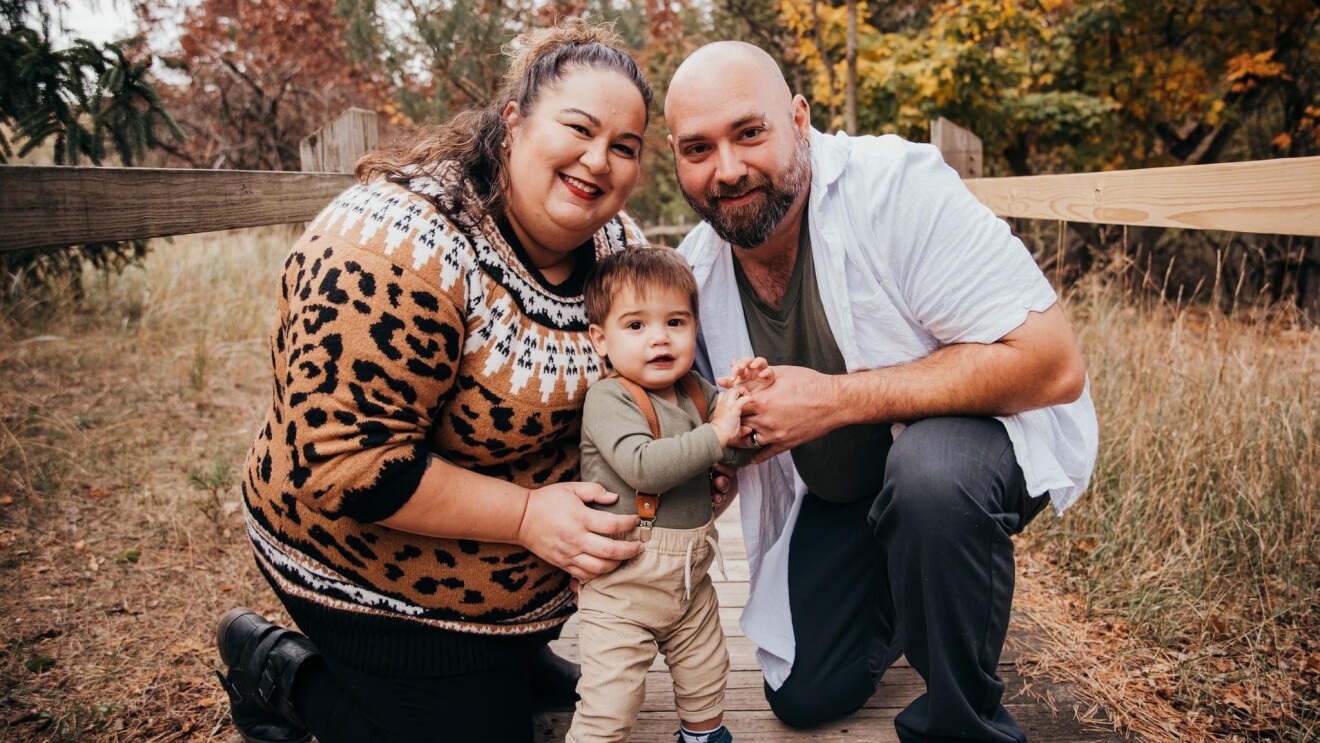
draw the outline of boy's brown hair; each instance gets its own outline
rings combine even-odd
[[[632,247],[599,260],[586,280],[583,293],[585,310],[589,324],[603,325],[608,315],[615,297],[626,288],[642,295],[653,289],[675,289],[687,296],[695,319],[698,311],[696,280],[685,259],[673,249],[661,247]]]

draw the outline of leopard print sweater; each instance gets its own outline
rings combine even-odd
[[[426,176],[402,184],[381,180],[347,189],[314,220],[286,260],[271,343],[274,385],[272,406],[247,458],[243,487],[247,528],[259,566],[297,622],[324,649],[364,665],[398,669],[401,663],[426,663],[442,630],[485,636],[528,635],[559,626],[573,610],[567,575],[520,546],[417,536],[376,525],[397,510],[416,489],[430,455],[531,489],[577,478],[581,404],[588,384],[601,376],[600,361],[588,342],[581,295],[561,296],[527,267],[490,218],[473,219],[480,228],[463,230],[434,207],[440,183]],[[621,215],[593,238],[597,257],[643,241],[633,222]]]

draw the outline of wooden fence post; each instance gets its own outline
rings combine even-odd
[[[964,179],[982,177],[982,142],[976,135],[944,118],[940,118],[931,121],[931,141],[941,152],[946,162]]]
[[[375,112],[358,108],[350,108],[336,119],[300,142],[301,166],[303,172],[351,173],[357,160],[364,154],[376,148],[378,143],[378,126]]]

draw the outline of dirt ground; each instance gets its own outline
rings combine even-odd
[[[7,456],[0,481],[0,739],[30,741],[196,741],[228,739],[227,703],[212,671],[219,663],[212,644],[216,618],[229,607],[242,604],[279,618],[279,605],[254,567],[238,511],[237,469],[263,406],[266,357],[257,346],[232,348],[220,355],[201,390],[195,382],[195,362],[184,355],[135,348],[131,338],[40,338],[0,348],[0,436],[29,443],[29,450]],[[39,437],[52,445],[31,446]]]

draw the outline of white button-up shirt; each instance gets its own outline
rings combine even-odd
[[[824,135],[813,130],[808,228],[822,304],[849,372],[909,363],[951,343],[993,343],[1024,323],[1029,312],[1047,310],[1058,298],[1030,254],[1004,221],[974,198],[935,147],[907,142],[895,136]],[[768,462],[739,471],[740,508],[751,571],[751,596],[740,620],[747,637],[757,645],[759,663],[769,684],[777,690],[791,671],[795,650],[788,596],[788,544],[806,488],[786,452]],[[998,418],[1005,426],[1031,495],[1048,494],[1060,514],[1086,489],[1095,461],[1099,430],[1088,385],[1076,402]],[[734,271],[731,247],[703,222],[678,247],[693,268],[699,288],[702,343],[698,363],[707,375],[724,375],[735,358],[753,356]]]

